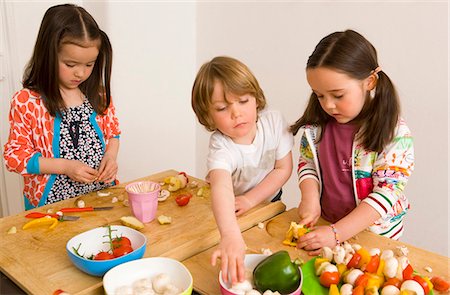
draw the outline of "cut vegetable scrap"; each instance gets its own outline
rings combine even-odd
[[[12,226],[7,232],[7,234],[13,234],[17,233],[17,228],[14,226]]]
[[[158,199],[159,202],[165,201],[170,195],[171,194],[168,190],[162,189],[159,194]]]
[[[159,215],[157,219],[160,224],[162,225],[166,224],[170,224],[172,222],[172,218],[168,216],[163,215]]]
[[[186,173],[182,172],[175,176],[170,176],[165,178],[164,181],[165,184],[168,184],[168,190],[171,192],[178,191],[176,190],[182,189],[186,187],[189,181],[188,177],[187,177]]]
[[[302,224],[298,224],[295,222],[291,222],[290,227],[287,232],[285,240],[283,242],[284,245],[292,246],[296,246],[298,238],[302,236],[310,231],[306,226]]]
[[[144,228],[144,224],[136,218],[133,216],[124,216],[120,218],[121,223],[126,226],[130,227],[137,230],[140,230]]]
[[[112,193],[110,192],[105,192],[97,191],[97,195],[101,197],[105,197],[110,195]]]
[[[209,188],[206,184],[205,186],[200,187],[197,192],[196,195],[199,197],[207,197],[209,193]]]
[[[85,206],[86,205],[84,200],[80,197],[81,198],[78,198],[75,202],[76,207],[79,208],[84,208]]]

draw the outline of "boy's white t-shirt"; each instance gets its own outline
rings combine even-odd
[[[235,196],[243,194],[253,188],[265,178],[274,168],[276,160],[279,160],[286,156],[292,149],[294,142],[293,136],[289,129],[288,125],[279,111],[271,110],[263,110],[258,114],[257,130],[255,138],[252,144],[248,145],[235,144],[232,139],[216,130],[210,137],[209,152],[207,160],[207,173],[216,169],[223,169],[231,173]],[[267,200],[272,200],[272,196]]]

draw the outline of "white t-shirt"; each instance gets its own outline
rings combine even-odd
[[[289,129],[288,125],[279,111],[269,110],[264,110],[259,113],[258,118],[256,135],[252,144],[248,145],[237,144],[232,141],[232,139],[218,131],[216,131],[211,135],[209,147],[209,152],[207,160],[207,173],[216,169],[222,169],[231,173],[234,190],[235,195],[240,195],[250,190],[263,180],[265,176],[271,172],[274,168],[276,160],[284,158],[292,149],[294,141],[293,136]],[[272,196],[267,200],[272,200]]]

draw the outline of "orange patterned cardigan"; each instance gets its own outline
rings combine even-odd
[[[6,168],[10,171],[21,174],[24,178],[24,188],[23,192],[26,210],[45,205],[47,197],[56,178],[57,174],[40,174],[38,157],[53,158],[60,158],[59,147],[61,116],[52,117],[47,110],[42,101],[42,97],[39,93],[26,89],[22,89],[15,94],[12,99],[9,116],[10,128],[10,132],[8,140],[4,147],[4,156]],[[120,138],[120,132],[118,120],[115,114],[115,108],[112,102],[107,110],[105,115],[98,115],[95,111],[91,116],[90,120],[101,140],[104,152],[105,151],[110,138]]]

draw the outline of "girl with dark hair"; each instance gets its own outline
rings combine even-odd
[[[8,141],[5,145],[4,156],[7,169],[20,174],[24,177],[24,188],[25,208],[30,209],[101,189],[114,184],[118,168],[116,160],[119,147],[120,130],[111,99],[111,84],[112,48],[108,37],[98,26],[95,20],[84,8],[71,4],[55,5],[47,10],[42,21],[32,56],[25,70],[23,80],[23,89],[17,92],[12,99],[9,118],[10,124],[10,132]]]
[[[307,79],[312,89],[312,93],[305,111],[295,124],[291,126],[291,130],[295,135],[301,130],[300,155],[298,166],[298,180],[302,198],[298,208],[300,223],[312,226],[314,230],[300,238],[297,247],[310,251],[310,255],[316,255],[323,246],[333,247],[366,229],[389,238],[397,239],[403,234],[403,218],[410,206],[403,192],[408,179],[414,168],[413,142],[410,131],[403,120],[399,117],[400,111],[398,96],[393,84],[387,75],[378,64],[376,50],[368,40],[354,30],[331,33],[321,40],[309,58],[306,69]],[[332,224],[329,226],[314,226],[321,216]]]

